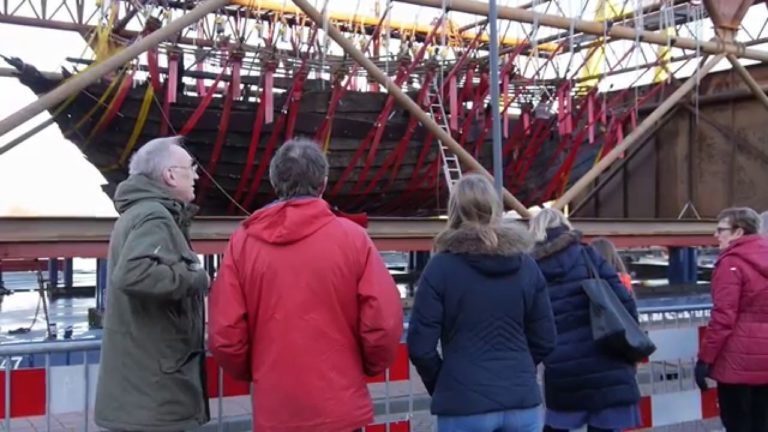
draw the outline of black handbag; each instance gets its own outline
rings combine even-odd
[[[594,264],[587,253],[586,249],[582,248],[582,254],[588,267],[589,279],[582,281],[582,288],[590,300],[590,318],[593,341],[608,354],[624,358],[632,362],[638,362],[648,357],[656,350],[656,346],[642,329],[617,296],[608,282],[600,278]]]

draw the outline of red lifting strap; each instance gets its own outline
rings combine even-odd
[[[289,97],[290,102],[285,133],[285,138],[289,139],[293,138],[296,120],[300,107],[300,102],[303,95],[303,84],[307,77],[307,74],[304,68],[300,68],[294,80],[299,82],[294,87],[294,91],[292,91]]]
[[[475,140],[472,147],[475,158],[478,158],[482,151],[483,146],[492,126],[492,116],[488,115],[485,119],[482,131]],[[519,86],[515,91],[515,93],[511,99],[504,93],[504,104],[501,110],[502,113],[506,112],[510,106],[516,99],[522,89]],[[505,114],[504,119],[505,120],[509,119]],[[504,126],[505,130],[509,126]],[[506,137],[507,133],[503,136]]]
[[[258,104],[258,107],[254,118],[251,137],[245,165],[243,167],[234,198],[235,202],[240,202],[245,192],[245,188],[250,178],[256,154],[261,137],[261,133],[264,123],[264,113],[266,105],[263,103],[265,90],[263,87],[261,98],[262,102]],[[232,214],[235,210],[234,202],[231,202],[227,211]]]
[[[527,146],[525,153],[525,157],[521,160],[522,168],[520,171],[516,171],[516,176],[513,185],[514,191],[517,192],[531,167],[542,145],[548,138],[551,135],[554,119],[550,120],[540,120],[534,120],[537,125],[533,135]]]
[[[337,76],[334,80],[330,103],[322,123],[317,129],[314,137],[316,141],[322,144],[327,141],[331,126],[333,117],[335,116],[335,112],[344,90],[344,86],[341,82],[341,77]]]
[[[155,94],[161,94],[162,90],[162,86],[159,75],[158,54],[157,48],[150,48],[147,52],[147,58],[149,69],[149,73],[151,84],[154,88]]]
[[[304,82],[307,76],[307,71],[309,55],[309,50],[314,46],[318,31],[315,26],[308,42],[308,47],[285,101],[283,108],[276,122],[272,127],[272,131],[254,177],[251,182],[243,206],[249,208],[258,191],[269,163],[285,126],[287,121],[290,135],[295,124],[295,118],[298,111]],[[260,103],[264,105],[263,115],[265,123],[272,123],[274,110],[272,88],[273,73],[269,70],[277,67],[276,63],[270,62],[264,77],[263,99]],[[252,135],[251,146],[254,159],[257,143],[260,138]],[[273,41],[275,26],[272,26],[270,34],[270,43]],[[251,160],[246,169],[250,172],[252,164]],[[293,118],[288,118],[289,110]],[[249,180],[241,178],[241,182]],[[251,150],[249,147],[249,155]]]
[[[177,93],[179,56],[179,52],[173,50],[169,50],[168,55],[168,73],[166,89],[166,94],[162,106],[163,114],[160,125],[160,135],[164,136],[168,135],[168,131],[171,122],[170,105],[176,102]]]
[[[489,88],[488,81],[489,75],[486,71],[481,74],[480,82],[476,88],[472,107],[465,119],[459,138],[459,144],[464,147],[471,127],[475,125],[478,113],[484,107],[483,101]]]
[[[226,95],[217,133],[215,144],[209,161],[206,170],[210,177],[214,177],[216,172],[219,159],[221,155],[228,131],[230,120],[234,96],[235,92],[239,92],[239,87],[235,87],[236,83],[234,80],[231,80]],[[203,176],[201,180],[200,191],[197,198],[198,203],[203,203],[212,179],[207,176]],[[239,68],[239,63],[234,62],[232,66],[232,74]]]
[[[136,69],[134,69],[130,74],[125,76],[112,103],[109,104],[108,109],[103,115],[96,127],[91,133],[88,138],[88,142],[94,137],[103,132],[111,123],[114,118],[120,110],[133,85],[133,79]]]
[[[400,198],[394,201],[389,206],[385,207],[386,211],[396,210],[405,206],[405,204],[411,202],[419,187],[428,177],[430,169],[434,167],[436,171],[437,167],[434,162],[439,162],[440,158],[438,153],[435,152],[435,158],[433,162],[428,165],[426,174],[423,173],[424,169],[424,165],[427,156],[434,148],[432,144],[435,140],[435,136],[431,132],[427,131],[425,135],[421,151],[418,158],[417,163],[412,172],[411,178],[408,183],[405,191],[401,193]]]
[[[366,196],[371,193],[378,184],[390,166],[393,166],[392,173],[392,178],[394,178],[405,155],[409,144],[418,124],[418,120],[415,116],[411,116],[405,132],[394,150],[389,155],[382,165],[377,170],[373,178],[363,192],[362,196],[349,206],[353,209],[362,200],[366,199]],[[424,108],[427,92],[434,75],[434,71],[429,70],[427,73],[423,82],[416,100],[422,108]],[[353,191],[353,193],[359,192],[360,187],[356,187]],[[363,182],[358,185],[362,186]]]
[[[215,93],[219,83],[226,69],[226,65],[216,78],[212,86],[209,87],[204,97],[198,106],[179,132],[179,135],[184,136],[188,135],[192,131],[210,103]]]
[[[353,79],[360,67],[359,63],[355,63],[352,68],[343,85],[341,84],[342,74],[338,73],[335,77],[333,90],[330,104],[322,123],[318,128],[315,135],[315,140],[321,143],[325,144],[329,138],[332,122],[339,104],[343,96],[351,87]],[[367,40],[363,52],[366,52],[371,42],[378,43],[378,36],[385,18],[387,14],[385,12],[380,19],[371,38]],[[378,91],[378,86],[376,89],[370,91]]]
[[[464,146],[469,130],[473,123],[480,109],[484,109],[483,101],[490,91],[489,71],[486,69],[481,74],[481,78],[478,86],[476,90],[475,97],[472,108],[466,118],[463,125],[459,138],[459,144]],[[513,67],[515,58],[519,55],[527,44],[520,44],[515,50],[507,59],[501,68],[500,73],[503,76],[509,74]]]
[[[588,127],[589,143],[594,145],[595,139],[595,93],[591,91],[587,95],[587,103],[588,119],[587,117]]]
[[[374,136],[376,129],[372,128],[358,147],[349,163],[338,179],[333,187],[328,194],[331,197],[335,197],[342,189],[348,177],[357,166],[357,162],[362,156]],[[401,61],[397,72],[394,84],[400,86],[407,76],[408,69],[406,63]],[[381,111],[374,124],[379,124],[385,122],[389,112]],[[388,96],[387,101],[392,97]]]
[[[306,75],[307,62],[308,56],[303,60],[293,84],[285,101],[283,109],[275,124],[264,152],[258,165],[257,171],[252,181],[244,203],[244,208],[249,208],[255,196],[258,192],[261,182],[271,159],[276,146],[287,120],[289,107],[292,103],[292,94],[297,91],[303,86]]]
[[[364,180],[367,178],[367,173],[374,161],[377,151],[379,145],[386,126],[386,121],[376,124],[376,131],[366,161],[366,163],[360,178]],[[443,15],[435,24],[425,39],[422,45],[409,66],[406,75],[407,77],[413,72],[415,68],[423,59],[427,49],[427,46],[431,44],[435,34],[445,17]],[[387,99],[384,110],[385,114],[387,119],[394,105],[394,97],[390,95]],[[398,87],[403,83],[397,83]]]
[[[463,103],[469,101],[473,92],[474,69],[478,66],[476,62],[472,62],[468,67],[465,76],[465,81],[462,89],[460,103]]]
[[[523,157],[525,148],[525,136],[526,132],[524,123],[519,120],[514,127],[513,132],[507,140],[504,147],[504,159],[509,161],[504,168],[504,178],[506,179],[520,167],[518,165]],[[530,108],[523,104],[521,116],[525,114]],[[511,180],[506,180],[505,183],[511,183],[513,179]]]
[[[273,127],[269,140],[257,168],[257,171],[252,181],[247,195],[243,204],[246,209],[250,207],[253,200],[258,190],[263,177],[273,153],[285,124],[286,118],[286,113],[281,113]]]
[[[273,85],[275,68],[270,61],[265,69],[264,82],[264,94],[261,103],[265,105],[264,116],[265,114],[265,123],[272,123],[274,119],[274,106]]]

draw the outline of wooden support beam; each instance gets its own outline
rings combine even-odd
[[[498,6],[498,18],[521,22],[530,23],[536,22],[541,26],[570,30],[572,24],[574,31],[599,36],[606,34],[610,37],[618,39],[634,40],[638,39],[642,42],[664,46],[670,45],[677,48],[694,50],[698,47],[702,52],[710,54],[732,54],[739,57],[762,61],[768,61],[768,53],[760,50],[746,48],[741,44],[737,44],[720,41],[699,41],[695,39],[670,36],[663,32],[640,31],[632,27],[616,25],[606,27],[605,23],[538,13],[518,8]],[[437,8],[441,8],[444,1],[449,10],[457,11],[479,15],[489,15],[489,4],[471,0],[396,0],[404,3]]]
[[[0,259],[18,258],[61,257],[105,257],[110,235],[115,223],[115,217],[0,217]],[[574,218],[570,222],[587,237],[608,237],[618,246],[630,247],[647,246],[711,246],[716,244],[716,240],[712,234],[716,220],[676,220],[588,219]],[[370,218],[367,232],[380,251],[400,250],[404,251],[431,250],[434,237],[445,228],[446,221],[438,218]],[[222,253],[232,232],[241,224],[243,219],[238,217],[200,217],[195,219],[190,227],[190,236],[197,253],[207,254]]]
[[[413,115],[457,156],[464,167],[491,177],[491,174],[445,131],[428,115],[422,110],[420,106],[404,93],[401,88],[395,85],[389,77],[374,64],[348,39],[332,24],[328,23],[327,30],[331,38],[337,43],[353,58],[378,82],[385,87],[394,98],[399,103]],[[324,26],[322,15],[307,0],[293,0],[295,4],[319,26]],[[524,217],[529,217],[531,213],[508,190],[504,189],[503,194],[504,203]]]
[[[653,112],[647,117],[618,145],[613,149],[591,169],[571,186],[554,204],[555,208],[561,209],[582,192],[624,152],[644,135],[658,121],[680,101],[685,95],[689,93],[696,84],[699,78],[704,76],[718,63],[724,58],[725,54],[719,54],[707,61],[701,69],[699,74],[694,74],[683,84]]]

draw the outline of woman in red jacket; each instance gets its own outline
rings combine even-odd
[[[720,213],[715,234],[719,242],[721,253],[715,266],[712,279],[712,291],[713,307],[709,324],[700,348],[699,357],[696,367],[696,381],[702,391],[708,388],[705,377],[709,376],[717,381],[721,420],[727,431],[768,431],[768,239],[758,234],[761,225],[759,215],[751,208],[729,208]]]

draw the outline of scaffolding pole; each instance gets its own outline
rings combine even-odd
[[[498,35],[497,0],[490,0],[489,5],[490,43],[490,93],[492,132],[492,146],[494,185],[499,196],[502,197],[503,183],[503,171],[500,109],[499,104],[500,100],[499,79],[499,58]]]
[[[768,53],[760,50],[746,48],[743,44],[724,42],[720,40],[712,41],[702,41],[694,39],[674,36],[670,37],[666,33],[637,30],[631,27],[619,25],[608,25],[604,23],[579,19],[539,13],[518,8],[505,6],[498,8],[498,18],[520,22],[531,23],[537,22],[539,26],[543,26],[568,30],[599,36],[607,36],[618,39],[635,40],[639,38],[641,42],[684,49],[695,50],[698,46],[702,53],[713,54],[731,54],[741,58],[746,58],[764,62],[768,60]],[[470,0],[445,0],[449,10],[487,16],[490,12],[488,4]],[[395,0],[402,3],[437,8],[441,8],[443,0]]]
[[[761,103],[768,109],[768,98],[762,88],[754,79],[744,66],[739,61],[734,55],[728,55],[727,58],[735,70]]]

